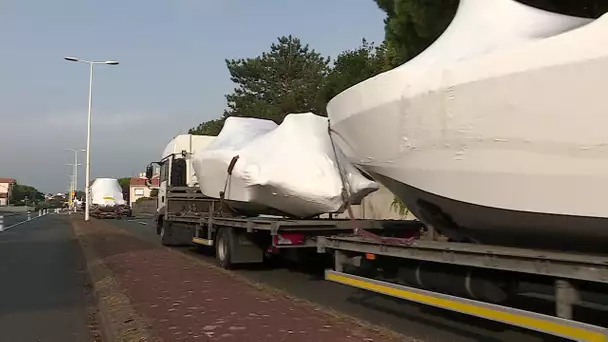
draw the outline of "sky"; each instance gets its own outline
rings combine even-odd
[[[20,184],[32,185],[44,192],[65,192],[68,187],[74,154],[65,149],[85,149],[89,72],[87,64],[64,61],[63,56],[73,56],[90,60],[119,60],[118,66],[96,65],[94,71],[91,152],[91,178],[137,176],[149,162],[158,160],[165,145],[175,136],[204,121],[220,116],[226,104],[224,95],[234,88],[225,65],[225,59],[254,57],[269,49],[279,36],[292,34],[325,56],[335,57],[339,52],[359,46],[362,38],[376,42],[383,41],[383,14],[372,0],[63,0],[48,1],[31,0],[0,0],[0,177],[16,178]],[[84,167],[79,167],[79,187],[84,188]],[[79,163],[86,158],[82,152]]]

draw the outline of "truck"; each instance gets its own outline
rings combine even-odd
[[[117,179],[111,178],[98,178],[91,184],[91,204],[90,213],[92,217],[103,219],[120,219],[132,216],[131,209],[126,203],[123,197],[122,190]]]
[[[604,255],[588,255],[566,252],[478,244],[473,242],[456,242],[442,236],[431,226],[412,220],[355,219],[349,207],[350,218],[336,218],[329,214],[328,218],[296,219],[288,217],[265,215],[252,217],[240,214],[224,202],[222,197],[210,197],[200,193],[190,159],[194,152],[210,143],[212,137],[181,135],[174,138],[164,151],[160,161],[151,163],[146,169],[146,178],[151,179],[154,167],[160,167],[160,184],[156,222],[156,230],[164,246],[192,245],[213,251],[220,266],[229,269],[240,264],[260,263],[277,256],[296,262],[330,259],[332,265],[325,270],[325,280],[380,294],[477,317],[576,341],[608,341],[608,333],[605,322],[583,322],[577,319],[575,308],[592,304],[608,292],[608,257]],[[554,303],[554,311],[546,312],[531,308],[522,309],[512,304],[512,299],[526,290]],[[232,165],[225,171],[230,175]]]
[[[350,219],[327,218],[297,219],[275,215],[250,216],[235,209],[226,203],[221,196],[215,198],[204,195],[197,185],[196,175],[191,160],[192,155],[209,144],[214,137],[191,135],[177,135],[166,147],[160,161],[150,163],[146,169],[146,178],[151,179],[155,168],[160,170],[157,212],[155,218],[157,232],[163,245],[168,246],[193,245],[214,251],[219,264],[228,269],[238,264],[261,263],[268,259],[279,256],[291,262],[299,262],[306,259],[319,257],[317,246],[319,237],[348,234],[352,231],[352,224]],[[358,220],[358,224],[368,231],[390,236],[398,236],[405,226],[420,227],[420,222],[400,220]],[[226,175],[232,173],[229,167]]]

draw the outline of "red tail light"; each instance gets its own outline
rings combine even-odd
[[[284,245],[299,245],[304,244],[305,240],[305,236],[304,234],[294,233],[282,233],[274,236],[273,237],[273,245],[277,246]]]

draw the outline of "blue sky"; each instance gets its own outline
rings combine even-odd
[[[158,159],[163,147],[174,136],[203,121],[219,116],[225,106],[224,95],[233,89],[223,59],[253,57],[267,50],[278,36],[293,34],[324,55],[333,57],[341,51],[357,47],[363,38],[377,42],[383,39],[383,15],[372,0],[163,0],[59,0],[51,1],[29,0],[0,0],[0,115],[2,131],[0,135],[0,177],[12,177],[45,191],[64,191],[68,188],[70,168],[64,165],[74,157],[65,148],[85,148],[88,81],[88,65],[62,60],[67,55],[96,60],[115,59],[121,61],[119,66],[99,66],[95,68],[94,85],[92,147],[92,177],[112,177],[131,176],[143,171],[148,162]],[[83,187],[84,167],[78,176]]]

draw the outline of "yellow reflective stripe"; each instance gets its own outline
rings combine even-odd
[[[199,238],[194,237],[192,240],[193,243],[206,245],[211,246],[213,241],[211,240],[210,240]]]
[[[379,284],[364,281],[333,273],[327,273],[325,279],[360,288],[433,306],[452,310],[488,319],[522,327],[546,332],[550,334],[556,334],[570,338],[579,341],[602,342],[608,341],[605,334],[595,331],[587,330],[533,317],[529,317],[504,311],[500,311],[476,305],[427,295]]]

